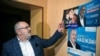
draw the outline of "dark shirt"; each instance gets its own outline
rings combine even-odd
[[[76,49],[81,49],[79,44],[77,42],[76,45]],[[68,41],[68,47],[72,47],[73,49],[73,47],[70,41]]]

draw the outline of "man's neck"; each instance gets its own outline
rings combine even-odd
[[[17,36],[18,40],[24,42],[28,40],[26,38],[21,36]]]

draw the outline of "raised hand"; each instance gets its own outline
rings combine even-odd
[[[63,32],[64,30],[64,23],[62,21],[58,26],[58,30],[59,32]]]

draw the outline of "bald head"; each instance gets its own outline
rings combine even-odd
[[[14,27],[16,33],[16,30],[21,29],[19,28],[23,27],[23,23],[24,24],[28,25],[28,23],[24,21],[20,21],[16,23]]]
[[[16,32],[18,38],[19,38],[23,41],[24,41],[30,38],[31,34],[31,30],[28,24],[29,23],[27,23],[24,21],[20,21],[16,23],[14,27],[15,28],[15,32]]]

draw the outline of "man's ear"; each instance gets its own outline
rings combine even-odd
[[[16,34],[20,35],[20,30],[16,30]]]

